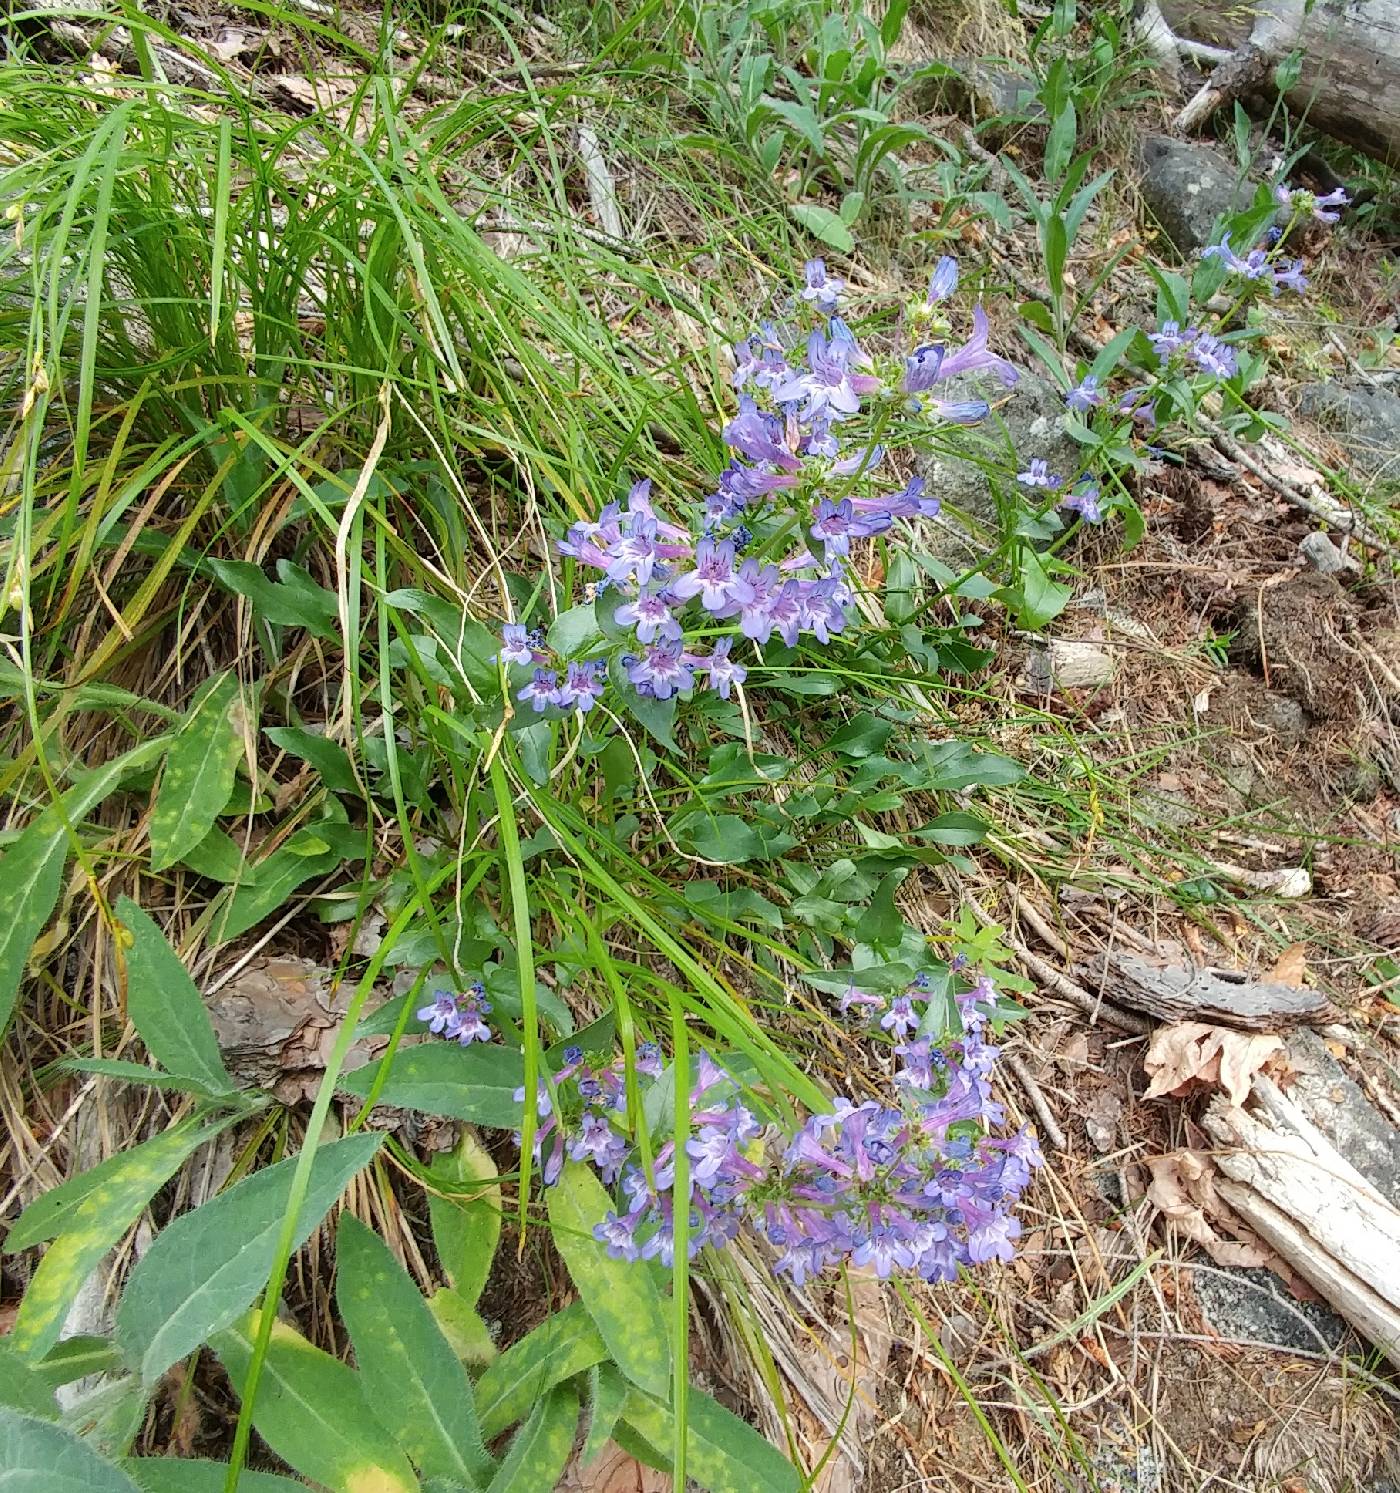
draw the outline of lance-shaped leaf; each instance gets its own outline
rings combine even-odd
[[[208,681],[197,694],[185,721],[172,742],[150,819],[151,863],[153,871],[165,870],[201,842],[229,801],[242,744],[241,714],[237,709],[238,677],[229,671]]]
[[[117,918],[132,936],[126,955],[127,981],[127,1013],[148,1050],[168,1073],[192,1080],[214,1095],[231,1093],[235,1086],[224,1066],[215,1032],[202,997],[183,965],[153,920],[126,896],[116,903]]]
[[[430,1193],[428,1198],[431,1227],[439,1259],[453,1289],[470,1305],[476,1305],[486,1284],[501,1233],[502,1201],[496,1166],[472,1131],[466,1130],[454,1151],[435,1155],[429,1169],[431,1177],[445,1192],[473,1194],[462,1200]]]
[[[483,1435],[491,1440],[524,1417],[534,1403],[552,1387],[606,1359],[608,1350],[582,1303],[574,1303],[551,1316],[494,1360],[477,1382],[477,1407]]]
[[[203,1460],[159,1457],[127,1459],[123,1466],[143,1493],[224,1493],[228,1468],[224,1464]],[[277,1474],[243,1469],[239,1473],[238,1493],[307,1493],[305,1484]]]
[[[633,1263],[609,1257],[605,1246],[594,1237],[593,1226],[603,1220],[614,1204],[593,1171],[586,1164],[570,1161],[548,1193],[548,1211],[555,1244],[586,1307],[619,1369],[635,1384],[653,1394],[666,1396],[671,1376],[671,1356],[668,1323],[659,1290],[649,1271]]]
[[[46,1421],[0,1407],[0,1487],[7,1493],[141,1493],[128,1476],[71,1433]]]
[[[525,1425],[516,1433],[498,1472],[489,1485],[488,1493],[535,1493],[555,1487],[563,1473],[573,1446],[579,1418],[578,1397],[572,1386],[565,1384],[554,1389],[539,1402]]]
[[[257,1393],[252,1423],[275,1452],[300,1473],[325,1487],[356,1493],[418,1493],[419,1486],[406,1457],[372,1407],[359,1375],[282,1323],[274,1323]],[[239,1393],[247,1375],[258,1330],[257,1311],[216,1336],[211,1344]]]
[[[9,1340],[14,1348],[32,1358],[42,1357],[57,1341],[69,1308],[92,1271],[134,1222],[156,1191],[172,1176],[188,1156],[232,1121],[206,1126],[196,1123],[176,1126],[92,1169],[101,1173],[69,1206],[48,1209],[41,1216],[39,1237],[57,1236],[41,1261],[23,1297]],[[32,1239],[36,1225],[31,1216],[47,1198],[40,1199],[22,1214],[6,1243],[7,1252],[16,1249],[15,1236]],[[80,1176],[56,1191],[87,1180]]]
[[[360,1377],[378,1416],[396,1428],[400,1442],[421,1472],[470,1482],[493,1468],[482,1443],[471,1385],[463,1366],[434,1321],[422,1294],[382,1240],[347,1211],[338,1226],[336,1300],[353,1345]]]
[[[163,1229],[131,1274],[116,1314],[116,1338],[148,1383],[243,1313],[266,1284],[274,1262],[298,1158],[293,1156],[240,1182]],[[349,1182],[373,1157],[384,1137],[358,1134],[318,1148],[294,1238],[294,1248],[304,1243]]]
[[[689,1477],[710,1493],[796,1493],[801,1479],[794,1465],[755,1429],[701,1391],[692,1387],[687,1396],[686,1470]],[[647,1395],[634,1391],[624,1408],[623,1419],[652,1446],[665,1449],[674,1443],[675,1423],[672,1411]]]
[[[378,1099],[384,1104],[500,1128],[517,1128],[523,1106],[514,1096],[523,1083],[523,1056],[497,1044],[474,1044],[466,1048],[447,1042],[431,1042],[400,1050],[392,1058],[366,1065],[342,1077],[339,1088],[363,1098],[368,1095],[385,1061],[391,1065]]]

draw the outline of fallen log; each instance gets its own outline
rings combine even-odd
[[[1341,1315],[1396,1364],[1400,1365],[1400,1213],[1331,1143],[1300,1108],[1264,1075],[1255,1075],[1251,1094],[1259,1107],[1252,1113],[1217,1099],[1209,1106],[1202,1123],[1217,1144],[1215,1158],[1222,1175],[1215,1183],[1219,1196]]]
[[[1185,131],[1197,126],[1223,105],[1274,83],[1278,65],[1295,53],[1301,54],[1301,70],[1284,95],[1289,105],[1314,128],[1383,161],[1400,155],[1400,0],[1257,0],[1253,5],[1222,5],[1213,0],[1149,0],[1139,19],[1139,33],[1156,57],[1165,58],[1173,45],[1188,57],[1218,64],[1176,119],[1176,128]]]

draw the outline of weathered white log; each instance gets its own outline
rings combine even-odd
[[[1218,1144],[1215,1160],[1224,1176],[1216,1183],[1221,1197],[1325,1299],[1396,1364],[1400,1364],[1400,1213],[1343,1157],[1304,1113],[1265,1076],[1255,1076],[1252,1093],[1260,1108],[1252,1113],[1214,1100],[1204,1118],[1204,1126]]]
[[[1157,0],[1143,15],[1161,50],[1160,19],[1179,40],[1228,50],[1228,55],[1177,118],[1177,128],[1188,130],[1224,104],[1271,78],[1277,64],[1296,49],[1302,52],[1302,72],[1286,99],[1313,127],[1378,158],[1389,159],[1400,150],[1400,0],[1316,0],[1309,10],[1308,0],[1257,0],[1249,6],[1223,5],[1213,0]]]

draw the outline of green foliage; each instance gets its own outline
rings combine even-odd
[[[141,1493],[126,1474],[96,1453],[85,1441],[55,1425],[0,1404],[0,1485],[9,1493]]]
[[[280,1321],[273,1326],[253,1418],[260,1435],[278,1455],[305,1476],[333,1488],[371,1487],[384,1493],[417,1493],[418,1485],[407,1458],[379,1418],[361,1375],[318,1349]],[[212,1344],[236,1389],[242,1394],[256,1339],[256,1313],[212,1337]]]
[[[266,1281],[272,1266],[297,1163],[294,1157],[254,1174],[169,1225],[156,1238],[127,1281],[116,1315],[116,1338],[148,1384],[243,1313]],[[370,1163],[383,1138],[379,1136],[356,1135],[319,1147],[312,1165],[311,1180],[295,1231],[296,1245],[305,1241],[354,1175]]]
[[[185,721],[171,743],[150,818],[151,864],[154,871],[164,870],[181,859],[205,838],[227,805],[232,791],[236,767],[243,748],[237,676],[231,672],[213,677],[197,693]]]
[[[670,1381],[671,1359],[668,1328],[661,1297],[649,1272],[625,1261],[612,1258],[591,1231],[614,1206],[594,1171],[580,1162],[568,1161],[548,1195],[549,1216],[555,1242],[586,1307],[618,1368],[636,1385],[664,1398]]]
[[[458,1192],[470,1187],[471,1195],[460,1199],[430,1194],[428,1200],[432,1232],[440,1263],[452,1288],[468,1306],[475,1306],[486,1283],[500,1238],[502,1202],[495,1166],[472,1131],[465,1129],[456,1149],[436,1156],[428,1169],[431,1180],[448,1192]]]
[[[579,1397],[571,1385],[565,1384],[550,1390],[538,1403],[529,1418],[515,1435],[497,1473],[489,1485],[488,1493],[532,1493],[536,1490],[553,1487],[562,1475],[573,1447],[579,1416]]]
[[[337,1235],[337,1303],[351,1339],[363,1387],[379,1418],[396,1427],[400,1442],[421,1472],[471,1482],[491,1465],[481,1442],[471,1385],[462,1366],[435,1323],[421,1294],[380,1238],[348,1213],[343,1213]]]

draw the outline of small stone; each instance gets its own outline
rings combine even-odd
[[[1287,744],[1297,745],[1307,737],[1310,723],[1307,713],[1301,704],[1290,696],[1276,691],[1266,691],[1261,694],[1258,722]]]
[[[1297,546],[1303,558],[1321,574],[1336,574],[1347,569],[1347,559],[1328,536],[1318,530],[1309,534]]]
[[[1077,640],[1055,639],[1046,645],[1033,647],[1027,662],[1026,675],[1027,684],[1036,693],[1047,693],[1052,689],[1088,689],[1101,687],[1112,682],[1116,674],[1116,663],[1111,653],[1097,643]]]
[[[1141,188],[1143,201],[1169,241],[1184,258],[1194,255],[1216,240],[1216,224],[1224,216],[1245,207],[1254,196],[1253,183],[1238,183],[1236,170],[1220,153],[1203,144],[1152,134],[1143,141]]]

